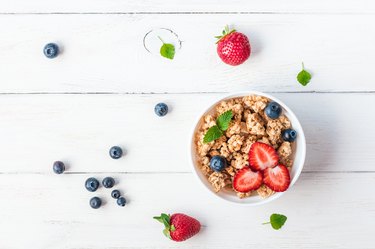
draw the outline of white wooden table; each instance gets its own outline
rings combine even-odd
[[[375,4],[372,0],[260,1],[237,0],[221,2],[212,0],[189,1],[163,0],[84,0],[46,1],[4,0],[0,4],[0,249],[39,249],[202,248],[370,248],[374,249],[375,195],[375,82],[373,73],[375,68]],[[234,206],[213,198],[201,187],[192,174],[187,155],[187,145],[193,120],[203,108],[225,93],[240,90],[257,90],[271,93],[281,99],[295,111],[303,125],[307,139],[307,158],[304,170],[297,184],[280,199],[266,205],[257,207]],[[226,23],[249,35],[254,52],[245,65],[230,67],[222,63],[216,54],[214,37]],[[161,226],[151,217],[162,212],[184,212],[198,218],[203,224],[202,233],[185,243],[174,243],[163,237]],[[151,56],[143,47],[142,40],[147,31],[159,27],[175,30],[184,44],[172,62]],[[90,176],[99,177],[114,176],[130,202],[125,208],[118,207],[110,197],[110,191],[101,188],[96,194],[107,201],[98,211],[89,208],[88,201],[94,195],[85,190],[83,181]],[[261,224],[274,212],[286,214],[289,218],[282,230],[276,231]],[[41,48],[48,42],[56,42],[63,46],[63,54],[54,60],[45,59]],[[303,60],[314,77],[308,87],[303,87],[294,80]],[[153,112],[154,104],[163,101],[173,109],[165,118],[157,118]],[[108,157],[108,148],[118,144],[127,149],[126,156],[117,161]],[[68,164],[68,171],[63,175],[52,174],[52,162],[59,159]]]

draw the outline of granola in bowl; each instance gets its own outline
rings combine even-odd
[[[277,192],[283,192],[289,187],[290,183],[295,181],[302,169],[298,169],[297,174],[292,173],[296,152],[296,137],[301,135],[304,142],[304,136],[295,130],[285,108],[272,99],[262,94],[250,94],[231,97],[218,102],[203,115],[195,128],[193,140],[193,153],[195,157],[195,166],[199,171],[201,176],[215,193],[234,196],[239,199],[254,197],[261,199],[270,197]],[[299,160],[304,159],[304,148]]]

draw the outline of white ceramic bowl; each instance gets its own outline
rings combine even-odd
[[[234,203],[251,206],[253,206],[267,203],[278,198],[286,192],[289,191],[297,180],[303,168],[306,154],[306,145],[305,136],[302,127],[295,114],[280,100],[270,95],[264,93],[253,91],[244,92],[236,93],[220,99],[204,110],[204,111],[198,118],[194,124],[194,127],[191,135],[190,148],[189,147],[192,168],[194,173],[202,184],[211,194],[229,202]],[[202,117],[207,114],[214,112],[214,107],[223,100],[239,97],[248,96],[250,95],[258,95],[266,97],[280,104],[283,109],[283,113],[287,116],[291,123],[293,128],[297,131],[297,138],[293,145],[294,161],[291,172],[291,182],[288,191],[276,193],[269,197],[264,199],[257,195],[241,199],[237,197],[237,196],[233,190],[228,190],[224,189],[217,193],[214,192],[212,187],[207,178],[202,173],[197,164],[197,159],[198,157],[196,152],[195,137],[196,132],[202,121]]]

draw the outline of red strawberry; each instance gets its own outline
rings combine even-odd
[[[172,215],[172,216],[163,213],[158,217],[152,217],[165,225],[165,229],[163,231],[164,235],[171,239],[171,240],[180,242],[188,239],[196,234],[200,231],[201,226],[199,221],[191,217],[184,214],[178,213]]]
[[[242,33],[238,32],[235,30],[229,30],[228,26],[226,26],[222,36],[215,36],[219,39],[217,43],[217,52],[222,61],[227,64],[234,66],[239,65],[246,61],[250,57],[251,49],[250,44],[247,36]]]
[[[284,165],[280,164],[273,168],[266,168],[263,173],[264,175],[264,183],[275,192],[283,192],[288,189],[288,188],[290,184],[290,175],[289,171]]]
[[[234,175],[233,183],[233,187],[236,191],[245,193],[254,190],[258,189],[261,186],[263,178],[261,173],[259,172],[253,172],[249,167],[245,167],[240,170]]]
[[[279,161],[279,157],[275,149],[271,146],[267,144],[259,142],[254,142],[251,146],[249,153],[249,162],[250,166],[253,170],[260,171],[267,169],[265,168],[273,167],[277,165]]]

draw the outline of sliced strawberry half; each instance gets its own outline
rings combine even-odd
[[[250,167],[254,170],[258,171],[262,171],[266,169],[266,168],[273,167],[277,165],[279,161],[279,157],[275,149],[271,146],[267,144],[259,142],[254,142],[251,146],[249,153],[249,161]]]
[[[273,168],[266,168],[263,173],[264,175],[264,183],[271,189],[276,192],[283,192],[287,190],[290,184],[290,175],[289,171],[284,165],[280,164]]]
[[[245,193],[254,190],[258,189],[261,185],[263,181],[263,177],[261,173],[259,172],[253,172],[249,167],[245,167],[240,170],[234,175],[233,183],[233,187],[236,191]]]

